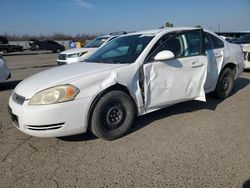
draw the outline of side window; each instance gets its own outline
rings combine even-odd
[[[192,32],[188,32],[185,34],[186,42],[187,40],[187,45],[185,47],[185,54],[183,54],[184,57],[198,55],[200,54],[201,42],[200,31],[190,31]]]
[[[165,50],[169,50],[173,52],[175,56],[175,58],[187,57],[191,56],[200,55],[201,51],[201,41],[200,32],[199,30],[196,30],[192,31],[187,31],[177,35],[176,34],[168,35],[159,40],[151,50],[151,51],[148,56],[147,61],[148,62],[152,62],[154,57],[160,52]]]
[[[175,58],[181,57],[183,53],[184,49],[184,44],[183,40],[182,35],[177,35],[179,36],[171,37],[165,37],[159,40],[153,48],[152,48],[150,53],[149,54],[149,59],[146,61],[151,62],[152,62],[154,58],[157,54],[158,53],[165,50],[169,50],[173,52],[175,56]]]
[[[183,53],[184,49],[183,37],[184,36],[180,35],[179,36],[172,38],[167,41],[159,48],[158,52],[165,50],[167,50],[172,51],[175,56],[175,58],[181,57]]]
[[[205,32],[205,49],[206,51],[209,50],[213,49],[213,44],[211,38],[210,38],[208,33]]]
[[[172,34],[168,34],[164,36],[160,39],[157,41],[157,42],[152,48],[146,58],[147,62],[148,62],[152,61],[154,56],[159,52],[157,49],[160,48],[163,43],[170,38],[176,34],[177,33],[170,33]]]
[[[222,48],[224,47],[224,42],[215,36],[211,34],[209,34],[210,38],[212,39],[213,45],[215,49]]]

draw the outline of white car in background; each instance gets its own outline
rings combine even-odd
[[[0,82],[2,82],[10,78],[11,76],[11,74],[9,70],[5,61],[2,56],[2,52],[0,52]]]
[[[53,68],[37,74],[21,82],[15,89],[9,99],[9,111],[15,126],[24,133],[40,137],[58,137],[83,133],[89,130],[98,137],[108,140],[114,140],[126,134],[133,124],[134,118],[177,103],[190,100],[206,101],[205,94],[213,91],[218,98],[223,99],[229,96],[232,90],[235,80],[243,72],[243,55],[241,46],[229,43],[213,33],[205,30],[194,28],[168,28],[164,29],[131,33],[114,39],[99,49],[87,59],[85,63],[77,63]]]
[[[71,49],[61,52],[58,56],[57,61],[58,65],[62,65],[75,63],[79,62],[84,61],[84,59],[88,57],[92,54],[99,48],[107,43],[118,36],[122,34],[126,34],[126,32],[116,32],[114,33],[109,34],[111,35],[106,35],[97,37],[91,41],[86,44],[83,48],[77,48]]]
[[[244,54],[244,69],[250,69],[250,44],[244,44],[242,47]]]

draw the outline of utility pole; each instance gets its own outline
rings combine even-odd
[[[220,32],[220,24],[218,24],[218,32]]]

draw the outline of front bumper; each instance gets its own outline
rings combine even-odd
[[[21,131],[29,135],[40,137],[57,137],[73,135],[82,133],[86,132],[87,128],[87,117],[90,100],[89,98],[80,99],[58,104],[48,105],[35,105],[37,106],[28,105],[26,100],[22,105],[15,102],[11,96],[9,100],[9,112],[13,121],[13,124]]]

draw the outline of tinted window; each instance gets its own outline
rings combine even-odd
[[[185,34],[185,35],[187,42],[187,43],[189,45],[185,46],[185,52],[184,56],[188,56],[199,55],[200,53],[201,42],[200,31],[192,31],[194,32],[189,32]]]
[[[211,38],[210,38],[208,33],[205,32],[205,49],[206,51],[209,50],[213,49],[213,44]]]
[[[48,41],[48,43],[53,44],[59,44],[53,41]]]
[[[157,44],[158,46],[156,50],[154,50],[147,61],[152,61],[153,59],[157,54],[158,53],[165,50],[168,50],[174,53],[175,57],[175,58],[186,57],[200,54],[200,45],[201,47],[200,32],[198,31],[189,31],[191,32],[186,32],[182,34],[178,35],[172,35],[165,37],[166,36],[162,37],[167,39],[163,40],[164,39],[160,39],[161,44]]]
[[[223,48],[224,46],[224,42],[218,38],[213,35],[209,34],[209,36],[211,39],[213,43],[213,45],[215,49],[219,48]]]
[[[6,37],[1,37],[0,35],[0,44],[8,44],[8,41]]]
[[[98,62],[103,63],[118,63],[120,64],[131,63],[135,62],[138,57],[142,52],[151,40],[152,40],[153,36],[136,35],[132,35],[130,36],[125,36],[117,38],[109,42],[102,47],[92,55],[88,58],[86,60],[87,62],[91,62],[98,63]]]

